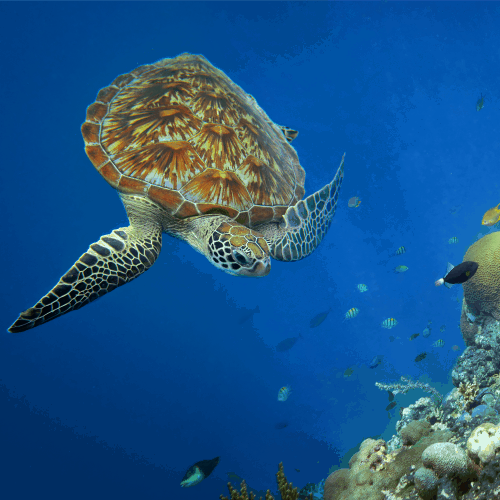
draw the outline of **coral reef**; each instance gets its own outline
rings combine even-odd
[[[485,464],[492,461],[500,450],[500,426],[489,423],[483,423],[473,431],[467,442],[467,448],[469,455],[473,459],[478,463]]]
[[[495,319],[500,320],[500,266],[497,265],[500,260],[500,232],[493,232],[476,241],[467,251],[464,257],[464,261],[472,261],[477,262],[479,266],[474,276],[463,284],[464,296],[468,309],[475,315],[485,314],[493,316]]]
[[[421,438],[429,434],[431,430],[431,424],[425,420],[417,420],[411,422],[400,431],[400,434],[403,444],[407,446],[416,444]]]
[[[278,488],[281,496],[281,500],[299,500],[299,498],[307,498],[307,500],[313,500],[313,496],[312,492],[308,497],[299,496],[298,489],[293,487],[292,483],[289,484],[284,474],[283,463],[280,463],[278,467],[278,471],[276,475],[277,479]],[[243,480],[240,486],[240,492],[236,490],[229,481],[227,485],[230,493],[230,498],[220,495],[220,500],[255,500],[255,495],[251,492],[249,496],[245,481]],[[274,500],[274,498],[268,489],[265,496],[265,500]],[[261,496],[260,500],[262,500]]]

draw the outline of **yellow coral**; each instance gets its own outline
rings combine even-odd
[[[476,397],[480,390],[480,386],[477,382],[476,376],[475,375],[472,383],[466,382],[468,383],[460,383],[458,390],[463,397],[463,409],[468,412],[469,412],[474,401]]]
[[[470,310],[475,314],[485,313],[490,314],[496,319],[500,319],[500,267],[498,264],[500,261],[500,232],[494,232],[483,237],[472,245],[467,251],[464,257],[464,261],[473,261],[478,262],[479,266],[474,276],[469,280],[463,284],[464,294],[465,299]]]

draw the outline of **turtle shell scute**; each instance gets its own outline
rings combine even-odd
[[[87,154],[103,177],[118,191],[146,196],[178,218],[211,213],[223,213],[248,226],[261,222],[280,219],[288,207],[303,197],[305,175],[294,149],[289,145],[281,131],[267,116],[254,99],[202,56],[183,54],[173,59],[164,59],[154,64],[141,66],[127,74],[121,75],[99,92],[96,101],[87,110],[87,118],[82,128]]]

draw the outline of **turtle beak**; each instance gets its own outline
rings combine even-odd
[[[269,258],[264,261],[257,261],[252,268],[248,269],[242,268],[239,272],[240,275],[248,277],[264,277],[268,275],[271,269],[271,263]]]

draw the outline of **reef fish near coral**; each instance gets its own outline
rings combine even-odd
[[[474,276],[479,266],[477,262],[470,261],[466,261],[454,267],[450,264],[448,264],[448,271],[446,275],[441,279],[435,282],[435,286],[439,286],[445,284],[451,285],[464,283]]]
[[[220,456],[210,460],[206,460],[200,461],[194,464],[189,468],[185,474],[183,479],[180,484],[181,487],[190,487],[195,485],[199,483],[211,474],[220,461]]]
[[[448,241],[449,244],[454,244],[458,243],[458,238],[456,237],[451,237]]]
[[[372,360],[369,366],[369,368],[373,369],[380,365],[382,363],[383,357],[382,355],[376,355]]]
[[[431,334],[431,328],[427,327],[423,330],[422,334],[424,338],[428,338]]]
[[[361,203],[361,199],[359,197],[355,196],[356,197],[351,197],[348,202],[348,207],[350,208],[354,208],[358,207]]]
[[[399,265],[394,268],[394,272],[397,273],[403,273],[407,271],[408,269],[408,267],[404,265]]]
[[[301,334],[298,335],[300,336],[288,338],[283,340],[276,345],[275,350],[278,352],[283,352],[287,351],[293,347],[295,345],[299,338],[303,338]]]
[[[291,388],[288,386],[284,386],[279,390],[277,400],[281,402],[283,402],[287,400],[291,392]]]
[[[387,329],[391,329],[392,328],[398,324],[398,321],[394,318],[386,318],[381,324],[382,327]]]
[[[481,224],[485,226],[492,226],[496,224],[496,223],[500,221],[500,204],[498,204],[498,205],[494,207],[489,209],[483,216]]]
[[[415,339],[421,334],[418,333],[414,333],[416,334],[412,334],[409,338],[410,342],[411,341]]]
[[[477,101],[476,106],[476,111],[480,111],[484,106],[484,97],[481,92],[480,97]]]
[[[355,317],[359,314],[359,309],[355,307],[353,307],[347,311],[345,315],[345,319],[351,319]]]
[[[387,404],[386,411],[389,411],[395,408],[397,404],[396,401],[392,401],[388,406]]]
[[[354,372],[354,367],[350,367],[346,369],[344,373],[344,377],[346,377],[346,378],[351,376]]]
[[[426,354],[428,353],[424,352],[416,356],[415,360],[413,361],[418,362],[419,362],[423,360],[428,355]]]
[[[396,256],[401,255],[405,253],[406,253],[406,248],[403,246],[401,246],[396,250],[395,255]]]
[[[445,345],[445,341],[443,339],[439,339],[431,345],[434,347],[443,347]]]
[[[310,320],[310,328],[315,328],[321,325],[326,319],[331,310],[331,308],[327,311],[319,313]]]
[[[368,289],[367,285],[363,284],[358,284],[357,287],[358,290],[362,293],[367,291]]]

